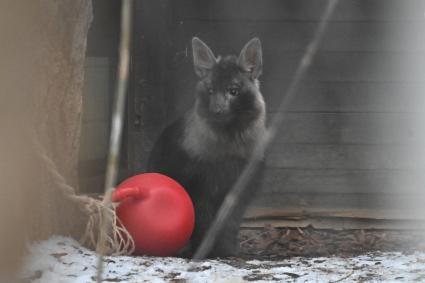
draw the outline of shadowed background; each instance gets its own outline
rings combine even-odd
[[[425,163],[423,148],[425,137],[423,118],[425,75],[425,60],[424,1],[418,0],[341,0],[332,18],[327,32],[312,66],[289,108],[280,131],[267,156],[268,168],[263,187],[264,192],[247,215],[257,218],[246,222],[247,226],[260,226],[266,223],[295,226],[313,224],[317,227],[348,228],[414,228],[421,227],[423,216],[418,211],[422,206],[424,191],[423,171]],[[129,93],[127,122],[121,174],[122,178],[143,171],[146,159],[153,143],[162,129],[192,106],[194,100],[193,89],[197,79],[193,71],[190,41],[193,36],[197,36],[206,42],[216,54],[237,54],[248,40],[256,36],[261,39],[264,51],[264,73],[260,79],[262,92],[266,100],[269,118],[273,116],[307,44],[311,40],[326,1],[291,0],[241,1],[162,1],[137,1],[135,5],[134,40],[132,62],[132,85]],[[89,62],[95,62],[88,68],[94,68],[96,62],[107,62],[105,67],[97,68],[95,73],[104,72],[106,83],[108,71],[113,66],[114,56],[104,55],[113,42],[113,28],[89,35]],[[115,7],[95,1],[94,26],[97,18],[111,26]],[[102,179],[102,170],[94,170],[95,174],[85,174],[83,181],[87,190],[93,190]],[[81,168],[96,168],[95,164],[103,164],[101,151],[95,157],[81,156]],[[95,134],[94,128],[107,132],[101,123],[96,124],[86,121],[86,136]],[[86,138],[88,153],[93,154],[103,142],[95,142],[94,135],[91,148]],[[88,87],[99,84],[98,80],[86,81]],[[103,39],[97,44],[96,35]],[[97,108],[99,113],[100,104],[94,104]],[[103,96],[101,104],[108,98]]]

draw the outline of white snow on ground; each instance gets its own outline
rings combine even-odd
[[[255,260],[247,261],[235,259],[229,260],[208,260],[196,262],[178,258],[132,257],[105,257],[105,265],[104,282],[233,282],[355,282],[425,282],[425,253],[417,253],[409,255],[394,252],[392,253],[375,253],[349,258],[332,257],[308,258],[294,258],[277,261],[263,261]],[[65,237],[55,236],[46,241],[37,243],[29,247],[30,253],[26,260],[22,274],[23,278],[30,278],[33,283],[46,283],[50,282],[61,283],[84,283],[95,282],[96,253],[81,247],[76,241]]]

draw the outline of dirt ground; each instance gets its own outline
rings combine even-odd
[[[349,257],[376,251],[385,252],[389,252],[396,251],[408,254],[417,251],[425,251],[425,231],[399,230],[331,230],[315,229],[311,227],[303,228],[274,228],[269,225],[262,229],[247,229],[241,230],[240,235],[241,258],[246,259],[277,260],[296,256],[305,257],[326,257],[330,256]]]

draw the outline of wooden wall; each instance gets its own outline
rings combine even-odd
[[[81,139],[81,146],[79,156],[79,174],[81,191],[85,193],[99,193],[103,192],[110,130],[111,112],[113,99],[119,35],[120,15],[120,5],[121,1],[111,1],[93,0],[93,20],[89,30],[85,66],[85,70],[83,94],[83,109]]]
[[[424,110],[425,66],[424,0],[341,0],[336,10],[314,62],[297,95],[290,105],[283,124],[267,158],[268,171],[265,179],[262,197],[255,205],[258,209],[250,215],[284,215],[286,210],[313,214],[319,212],[332,215],[342,212],[352,216],[366,218],[420,218],[414,211],[422,206],[424,187],[423,169],[425,164],[422,146],[425,141],[425,132],[422,125],[415,122]],[[267,104],[269,117],[273,116],[304,50],[314,33],[326,2],[322,0],[258,0],[164,1],[136,1],[136,14],[133,65],[133,85],[129,102],[128,139],[129,172],[143,171],[143,164],[149,150],[161,129],[190,107],[194,100],[193,90],[196,80],[192,67],[191,38],[196,35],[206,42],[216,54],[238,53],[245,43],[255,35],[261,39],[264,51],[264,73],[261,79],[262,91]]]

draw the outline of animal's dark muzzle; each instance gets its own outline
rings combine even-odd
[[[224,96],[225,95],[219,94],[215,94],[217,95],[211,96],[209,106],[209,110],[212,114],[216,115],[220,115],[225,114],[228,112],[229,105],[228,107],[228,102]]]

